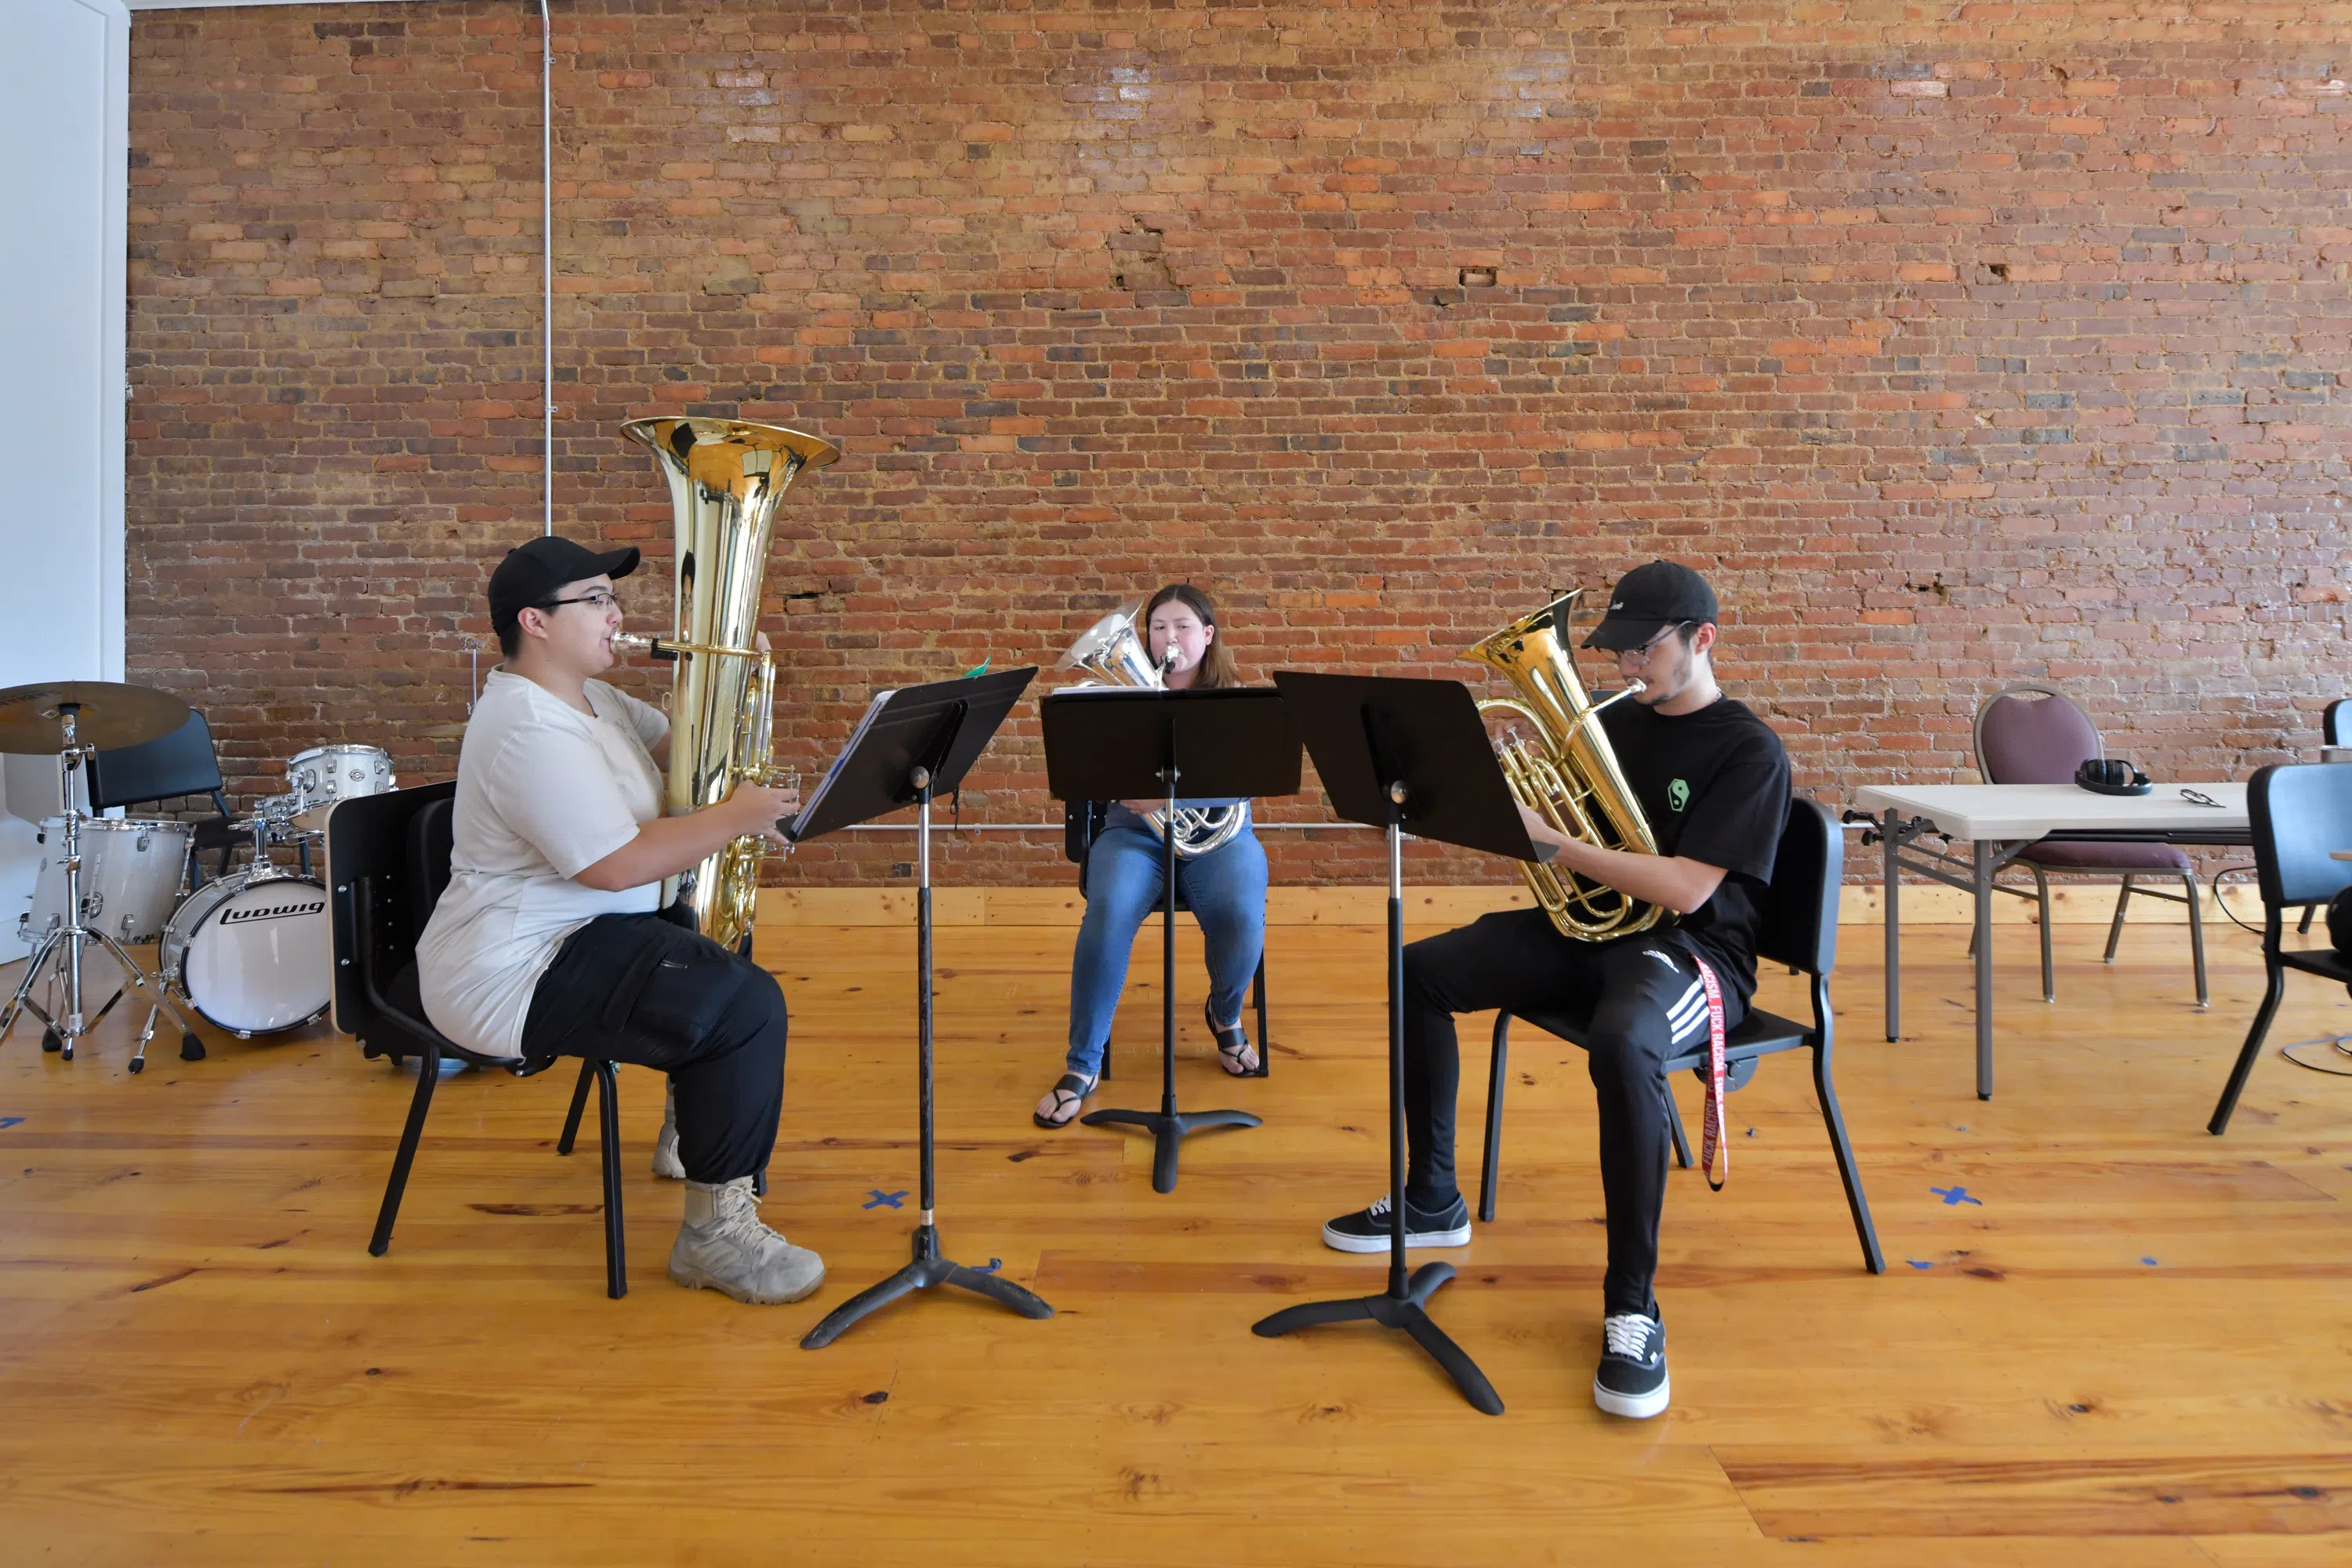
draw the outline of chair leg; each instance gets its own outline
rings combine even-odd
[[[1869,1210],[1859,1173],[1832,1081],[1829,1048],[1824,1045],[1814,1047],[1813,1066],[1816,1089],[1868,1272],[1884,1274],[1885,1265]]]
[[[1495,1217],[1499,1175],[1499,1145],[1505,1082],[1507,1069],[1509,1012],[1498,1012],[1493,1031],[1486,1122],[1485,1144],[1482,1156],[1481,1190],[1478,1219],[1490,1223]]]
[[[570,1106],[569,1112],[557,1148],[559,1155],[569,1155],[573,1152],[577,1133],[592,1083],[595,1079],[598,1064],[593,1059],[583,1058]]]
[[[372,1256],[380,1257],[385,1255],[439,1075],[440,1052],[437,1046],[428,1044],[420,1059],[419,1078],[368,1250]]]
[[[2201,909],[2197,879],[2192,871],[2183,877],[2189,910],[2191,950],[2196,988],[2196,1005],[2200,1010],[2209,1007],[2209,993],[2202,928]]]
[[[616,1074],[612,1061],[600,1059],[589,1064],[598,1083],[602,1172],[604,1193],[604,1226],[609,1299],[619,1300],[627,1294],[620,1143],[618,1126]]]
[[[2284,966],[2266,952],[2268,988],[2210,1122],[2208,1131],[2218,1137],[2225,1131],[2283,997],[2285,980]]]
[[[2053,953],[2052,916],[2049,888],[2046,874],[2039,865],[2032,867],[2038,898],[2040,922],[2040,943],[2044,999],[2046,1003],[2055,1003]]]
[[[1270,1077],[1271,1047],[1268,1031],[1265,990],[1265,968],[1263,950],[1252,981],[1251,1001],[1256,1014],[1259,1063],[1256,1068],[1245,1076],[1262,1079]]]
[[[2309,934],[2318,905],[2307,904],[2304,907],[2297,929],[2298,934]]]
[[[1680,1116],[1678,1107],[1665,1080],[1662,1078],[1660,1087],[1674,1149],[1679,1167],[1685,1170],[1692,1168],[1693,1160],[1685,1126]]]
[[[2114,962],[2125,920],[2126,907],[2134,889],[2134,874],[2126,873],[2123,877],[2103,962],[2110,964]]]

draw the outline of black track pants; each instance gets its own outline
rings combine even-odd
[[[1653,933],[1599,944],[1563,938],[1540,909],[1489,914],[1469,926],[1407,946],[1403,964],[1405,1109],[1409,1144],[1407,1198],[1424,1211],[1450,1205],[1457,1193],[1454,1154],[1461,1064],[1454,1016],[1501,1008],[1521,1016],[1572,1021],[1585,1037],[1599,1114],[1600,1164],[1607,1215],[1608,1264],[1603,1291],[1607,1312],[1651,1311],[1670,1141],[1662,1092],[1662,1063],[1707,1038],[1706,997],[1691,953],[1670,935]],[[1726,1029],[1738,1026],[1744,1009],[1725,985]]]

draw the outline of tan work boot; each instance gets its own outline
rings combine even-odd
[[[652,1161],[652,1174],[657,1178],[683,1181],[686,1173],[678,1152],[678,1139],[676,1116],[676,1091],[674,1083],[667,1086],[665,1120],[658,1135]]]
[[[777,1304],[800,1300],[817,1289],[825,1276],[823,1261],[813,1250],[793,1246],[761,1221],[751,1176],[719,1184],[687,1183],[684,1222],[672,1250],[668,1274],[675,1282],[690,1289],[714,1288],[743,1303]]]

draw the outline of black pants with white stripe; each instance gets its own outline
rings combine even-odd
[[[1608,1259],[1604,1293],[1606,1312],[1654,1312],[1653,1288],[1671,1140],[1661,1094],[1662,1063],[1707,1037],[1706,999],[1692,956],[1672,936],[1652,933],[1601,944],[1563,938],[1540,909],[1488,914],[1469,926],[1406,946],[1403,963],[1405,1110],[1409,1147],[1407,1198],[1423,1212],[1449,1207],[1457,1196],[1454,1142],[1461,1071],[1454,1015],[1500,1009],[1532,1017],[1556,1016],[1580,1024],[1587,1038],[1590,1074],[1597,1093],[1601,1172],[1607,1217]],[[1728,984],[1723,985],[1727,1030],[1737,1026],[1745,1013]]]

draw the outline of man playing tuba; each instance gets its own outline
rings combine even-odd
[[[1593,1389],[1597,1405],[1610,1414],[1643,1418],[1664,1411],[1670,1396],[1660,1310],[1653,1290],[1670,1143],[1661,1079],[1663,1063],[1708,1035],[1710,1011],[1701,962],[1717,977],[1726,1031],[1738,1026],[1755,987],[1756,922],[1790,795],[1790,767],[1779,738],[1748,707],[1720,692],[1711,667],[1719,605],[1704,579],[1688,567],[1659,560],[1625,573],[1586,646],[1615,653],[1622,676],[1645,689],[1597,715],[1658,844],[1655,856],[1599,847],[1561,834],[1523,804],[1521,811],[1536,846],[1557,849],[1556,867],[1681,917],[1638,934],[1594,943],[1564,936],[1542,908],[1487,914],[1471,926],[1407,946],[1403,969],[1404,1101],[1410,1155],[1405,1190],[1407,1246],[1458,1247],[1470,1240],[1469,1210],[1456,1185],[1454,1153],[1459,1059],[1454,1016],[1498,1008],[1583,1019],[1598,1108],[1608,1244],[1602,1352]],[[1385,1252],[1391,1242],[1386,1196],[1367,1208],[1332,1220],[1323,1228],[1326,1245],[1348,1252]]]
[[[742,783],[721,803],[666,816],[658,763],[669,750],[669,719],[596,678],[612,666],[621,617],[613,585],[640,564],[635,547],[600,553],[551,535],[509,551],[488,580],[489,612],[507,661],[488,677],[467,729],[459,759],[450,879],[418,944],[418,972],[427,1018],[448,1038],[476,1054],[501,1058],[600,1057],[667,1072],[675,1091],[675,1153],[665,1138],[656,1172],[686,1177],[685,1218],[668,1265],[674,1281],[761,1304],[802,1300],[823,1282],[823,1260],[761,1223],[753,1179],[768,1163],[780,1118],[787,1016],[777,982],[750,960],[697,933],[681,906],[660,910],[661,883],[747,834],[777,838],[776,822],[798,808],[797,793]]]

